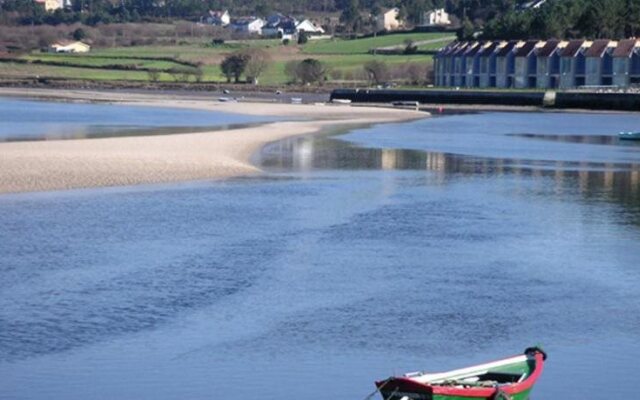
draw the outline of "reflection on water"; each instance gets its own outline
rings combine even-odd
[[[583,193],[608,193],[617,199],[636,201],[640,200],[640,163],[610,163],[518,159],[514,158],[491,158],[406,149],[390,149],[368,148],[335,138],[310,136],[288,139],[266,146],[261,155],[260,164],[268,170],[305,172],[317,170],[423,170],[431,172],[443,179],[453,174],[474,175],[497,178],[503,175],[509,175],[513,177],[545,177],[554,180],[558,189],[577,186]],[[588,140],[575,143],[594,143]]]
[[[0,98],[0,141],[71,139],[94,138],[114,136],[154,135],[170,133],[185,133],[237,128],[260,122],[276,120],[276,118],[250,116],[218,112],[183,109],[122,106],[124,105],[51,102],[5,98]]]
[[[610,145],[627,145],[631,146],[636,145],[640,145],[640,142],[628,141],[621,141],[616,135],[577,135],[545,134],[521,133],[514,133],[509,136],[521,137],[531,139],[536,139],[560,142],[571,143],[593,144]]]
[[[190,133],[222,131],[234,129],[241,129],[259,125],[263,122],[258,123],[248,123],[226,124],[211,126],[168,126],[164,127],[130,126],[90,125],[76,127],[72,129],[64,125],[46,127],[41,134],[12,136],[8,135],[4,137],[0,136],[0,142],[56,140],[91,139],[113,137],[140,136],[149,136],[173,134],[183,134]]]

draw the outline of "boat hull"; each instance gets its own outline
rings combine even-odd
[[[546,356],[544,352],[538,348],[530,348],[525,351],[525,355],[510,358],[463,369],[442,373],[431,374],[421,373],[415,373],[376,382],[376,386],[385,400],[479,400],[483,399],[492,400],[527,400],[533,387],[542,372]],[[471,378],[482,380],[474,383]],[[520,371],[521,375],[513,372]]]

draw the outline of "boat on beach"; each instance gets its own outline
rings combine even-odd
[[[482,399],[495,400],[522,400],[529,399],[530,392],[542,372],[547,355],[540,347],[530,347],[525,350],[524,354],[514,356],[500,360],[440,373],[414,372],[375,382],[376,388],[381,394],[384,400],[478,400]]]
[[[640,132],[620,132],[619,135],[618,134],[620,140],[640,140]]]

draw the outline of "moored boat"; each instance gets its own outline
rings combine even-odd
[[[618,136],[619,136],[619,139],[624,140],[640,140],[640,132],[620,132]]]
[[[392,377],[375,383],[384,400],[478,400],[482,399],[495,400],[524,400],[529,398],[529,394],[542,372],[546,358],[546,353],[538,347],[532,347],[525,350],[524,354],[514,356],[500,360],[446,372],[437,373],[415,372],[396,377]]]

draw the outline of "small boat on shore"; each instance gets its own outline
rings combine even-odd
[[[529,398],[529,394],[542,372],[546,358],[546,353],[538,347],[532,347],[525,350],[524,354],[514,356],[500,360],[446,372],[437,373],[415,372],[375,382],[377,388],[384,400],[478,400],[482,399],[493,400],[525,400]]]
[[[619,139],[622,140],[640,140],[640,132],[620,132],[619,135]]]

